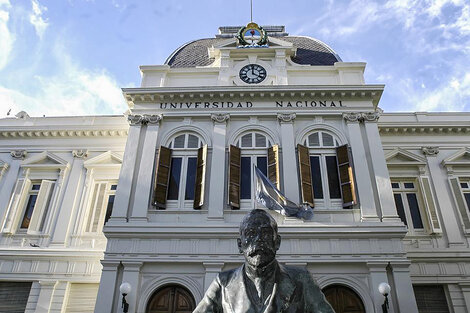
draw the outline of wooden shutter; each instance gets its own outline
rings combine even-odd
[[[44,214],[47,214],[47,210],[50,203],[50,199],[55,182],[48,180],[42,180],[38,194],[35,206],[34,205],[33,211],[27,232],[31,234],[37,233],[40,230],[42,222],[45,218]]]
[[[230,145],[229,152],[229,205],[234,209],[240,209],[240,189],[241,167],[241,151],[237,146]]]
[[[355,191],[353,171],[349,156],[349,149],[348,145],[342,145],[344,146],[337,147],[336,150],[338,166],[340,184],[342,195],[343,203],[343,207],[349,207],[356,204],[356,196]]]
[[[457,206],[459,212],[461,217],[462,222],[464,229],[468,232],[470,229],[470,220],[465,201],[462,191],[460,187],[460,183],[457,177],[450,177],[449,180]]]
[[[196,209],[200,209],[204,203],[205,179],[206,168],[207,152],[207,144],[198,149],[197,164],[196,176],[195,189],[195,194],[193,208]]]
[[[172,150],[164,146],[160,146],[158,154],[158,158],[157,162],[155,179],[154,196],[153,204],[159,208],[165,208],[166,200],[169,178],[171,159],[171,152]]]
[[[297,147],[298,154],[299,172],[301,188],[302,203],[307,203],[311,206],[314,207],[313,190],[311,171],[310,158],[308,148],[302,145],[298,144]]]
[[[268,168],[267,168],[269,180],[275,185],[277,189],[280,189],[280,183],[279,162],[279,146],[277,145],[273,145],[272,147],[268,148]]]
[[[70,286],[67,303],[66,312],[69,313],[90,312],[94,312],[95,306],[96,301],[98,292],[99,284],[85,283],[72,283]]]
[[[30,181],[26,179],[18,179],[15,186],[10,202],[7,212],[7,216],[5,224],[3,230],[4,233],[14,233],[16,230],[16,225],[15,221],[19,218],[18,217],[21,213],[23,205],[25,201],[27,190],[30,186]]]
[[[420,184],[422,192],[428,223],[428,233],[443,233],[441,228],[437,211],[430,184],[429,177],[420,177]]]

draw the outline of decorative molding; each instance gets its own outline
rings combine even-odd
[[[22,138],[49,137],[110,137],[122,137],[127,136],[128,132],[127,129],[107,129],[75,130],[20,130],[4,131],[0,131],[0,137],[21,139]]]
[[[154,114],[150,115],[145,114],[144,117],[145,122],[148,124],[157,124],[163,119],[163,115],[161,114]]]
[[[0,161],[0,178],[2,177],[5,172],[6,172],[9,167],[9,164],[1,160]]]
[[[429,156],[436,156],[439,152],[439,147],[435,146],[429,146],[427,147],[422,147],[421,149],[424,155]]]
[[[380,112],[376,111],[374,112],[362,113],[362,115],[363,121],[372,122],[377,122],[380,117]]]
[[[277,117],[280,122],[293,122],[296,117],[296,114],[294,113],[279,113],[278,112]]]
[[[381,135],[392,135],[409,133],[410,134],[454,134],[461,134],[470,133],[470,127],[461,126],[457,126],[447,127],[426,125],[426,126],[421,125],[417,124],[409,125],[393,125],[389,123],[385,124],[379,125],[379,131]]]
[[[131,126],[141,125],[152,124],[157,124],[162,120],[163,116],[162,114],[147,114],[141,115],[137,114],[135,115],[128,115],[127,118],[128,121]]]
[[[26,156],[27,155],[27,151],[25,150],[14,150],[10,152],[11,156],[15,159],[19,159],[23,160]]]
[[[78,158],[86,158],[88,156],[88,152],[89,151],[85,150],[79,149],[81,150],[73,150],[72,153],[73,157]]]
[[[223,123],[229,120],[230,118],[230,114],[226,113],[222,113],[218,114],[211,114],[211,120],[217,123]]]
[[[361,122],[362,120],[362,115],[361,113],[353,112],[351,113],[347,113],[343,114],[343,118],[348,122]]]

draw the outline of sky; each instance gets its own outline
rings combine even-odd
[[[136,87],[140,85],[139,65],[152,65],[163,64],[168,56],[182,44],[195,39],[213,37],[221,26],[246,25],[250,20],[249,0],[230,1],[216,0],[23,0],[0,0],[0,117],[13,116],[22,110],[33,116],[122,114],[127,108],[121,92],[122,87]],[[345,62],[366,62],[365,83],[387,85],[379,105],[385,112],[414,111],[470,111],[470,0],[386,0],[382,1],[364,0],[293,0],[287,1],[253,0],[253,20],[261,25],[285,25],[288,34],[309,36],[319,39],[334,49]]]

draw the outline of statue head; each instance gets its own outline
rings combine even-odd
[[[275,259],[276,253],[280,246],[281,239],[278,233],[277,223],[266,211],[259,209],[255,209],[248,213],[243,219],[240,225],[240,236],[237,240],[240,253],[243,253],[248,264],[255,267],[262,267],[268,264]]]

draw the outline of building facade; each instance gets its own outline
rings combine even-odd
[[[191,311],[218,272],[239,266],[244,260],[236,245],[239,222],[248,211],[258,206],[254,200],[253,165],[257,165],[291,201],[313,205],[315,214],[311,222],[285,217],[273,212],[283,241],[277,256],[281,263],[306,267],[323,289],[329,300],[338,308],[358,312],[380,312],[384,298],[376,288],[382,281],[391,284],[390,312],[410,313],[417,312],[470,312],[470,272],[468,232],[470,228],[470,113],[383,113],[378,105],[385,86],[364,83],[365,63],[344,62],[329,46],[311,37],[289,36],[282,26],[259,27],[252,22],[245,27],[221,27],[215,38],[195,40],[177,49],[162,66],[141,66],[142,87],[122,89],[130,110],[123,116],[53,118],[31,118],[24,114],[0,121],[0,212],[2,231],[0,242],[0,296],[10,297],[14,289],[28,312],[93,312],[121,312],[120,283],[129,282],[133,290],[126,296],[130,312],[160,312]]]

